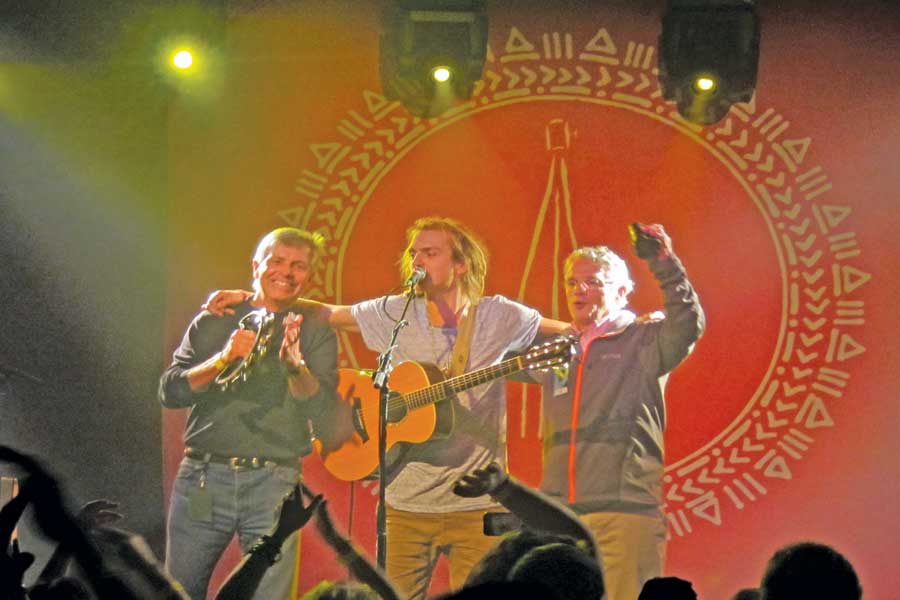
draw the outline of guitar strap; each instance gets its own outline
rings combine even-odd
[[[453,348],[450,369],[450,376],[457,376],[464,373],[467,365],[469,356],[472,336],[476,319],[477,302],[469,306],[465,314],[461,319],[458,325],[457,337]]]

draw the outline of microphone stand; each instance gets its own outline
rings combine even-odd
[[[393,353],[397,346],[397,338],[401,329],[409,325],[405,318],[408,309],[415,296],[415,283],[408,286],[407,299],[402,312],[393,329],[391,338],[386,350],[379,355],[379,365],[373,375],[374,388],[379,389],[379,423],[378,464],[379,498],[376,518],[377,536],[377,564],[381,569],[385,569],[387,536],[386,531],[386,505],[385,494],[387,474],[386,469],[386,446],[388,411],[388,402],[390,395],[388,379],[393,369],[392,360]]]

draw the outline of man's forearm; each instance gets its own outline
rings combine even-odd
[[[522,520],[524,524],[530,528],[570,536],[589,545],[592,555],[596,555],[596,543],[591,532],[572,510],[542,493],[527,486],[509,477],[501,487],[491,494],[498,502]]]
[[[221,353],[217,353],[205,361],[185,371],[184,375],[191,390],[195,392],[202,392],[209,388],[216,378],[229,364],[223,358]]]
[[[288,373],[288,388],[292,397],[298,400],[307,400],[317,394],[321,387],[320,383],[317,377],[312,373],[308,367],[304,364],[294,371]]]

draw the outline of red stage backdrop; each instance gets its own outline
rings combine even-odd
[[[309,296],[345,304],[383,294],[398,283],[397,264],[405,229],[416,217],[436,214],[462,219],[485,239],[492,253],[487,290],[523,301],[551,316],[567,318],[560,285],[562,261],[573,246],[606,243],[627,259],[637,286],[631,302],[638,312],[655,310],[661,302],[656,283],[629,249],[625,225],[634,221],[663,223],[700,294],[710,324],[694,353],[669,381],[665,510],[670,534],[668,573],[691,579],[702,598],[722,598],[756,583],[772,550],[797,539],[824,540],[846,553],[861,574],[867,598],[889,598],[900,585],[893,558],[899,555],[896,372],[899,365],[890,339],[899,322],[889,304],[898,294],[897,209],[898,92],[900,47],[896,17],[887,9],[816,9],[763,13],[762,54],[756,98],[704,129],[684,122],[661,97],[656,76],[659,10],[596,5],[588,11],[502,3],[492,9],[488,60],[472,101],[434,120],[419,120],[381,96],[377,70],[378,11],[365,3],[312,2],[293,12],[259,9],[230,15],[222,70],[203,91],[174,98],[171,110],[170,324],[166,351],[173,349],[191,316],[210,289],[249,285],[250,252],[262,232],[287,224],[319,231],[328,238],[326,257]],[[303,465],[308,482],[326,494],[339,522],[374,556],[374,483],[338,483],[311,456]],[[541,414],[538,388],[510,385],[509,450],[511,470],[530,483],[540,483]],[[346,574],[311,532],[304,533],[298,589]],[[181,418],[169,412],[164,437],[168,483],[180,456]],[[374,359],[355,336],[341,335],[342,365],[371,367]]]

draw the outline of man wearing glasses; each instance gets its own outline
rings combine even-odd
[[[666,527],[661,508],[664,461],[663,433],[665,426],[664,389],[669,373],[686,358],[704,329],[705,319],[697,296],[678,258],[673,254],[671,240],[660,225],[633,225],[631,231],[637,255],[646,261],[661,286],[665,301],[664,312],[640,318],[626,308],[633,284],[624,261],[605,246],[587,247],[574,250],[565,263],[565,290],[573,328],[580,336],[579,353],[568,369],[552,371],[542,379],[544,410],[550,429],[547,434],[542,491],[562,501],[579,513],[596,537],[602,560],[606,587],[609,600],[634,600],[647,580],[661,575],[665,557]]]

